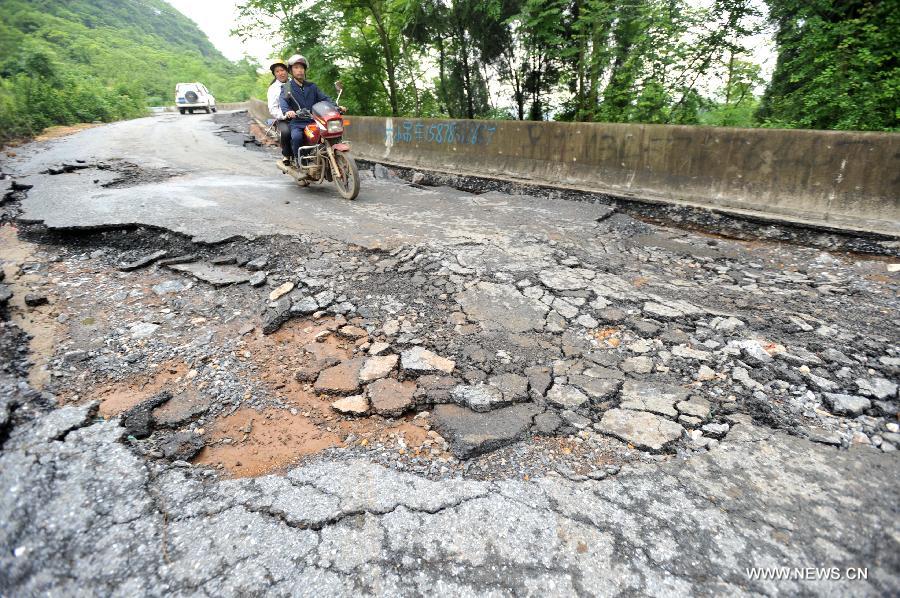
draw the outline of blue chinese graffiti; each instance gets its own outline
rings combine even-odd
[[[471,121],[430,123],[411,120],[402,120],[396,127],[392,126],[392,121],[387,122],[385,132],[385,141],[391,141],[395,144],[408,143],[450,144],[471,145],[489,145],[496,130],[496,126],[486,123],[480,123]]]

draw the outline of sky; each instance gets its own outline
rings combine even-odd
[[[237,36],[233,36],[229,33],[237,24],[238,17],[237,6],[241,0],[165,0],[196,23],[218,49],[230,60],[238,60],[246,55],[257,62],[265,68],[271,63],[271,57],[274,51],[274,39],[259,35],[243,43]],[[753,60],[762,66],[762,76],[766,81],[770,77],[775,63],[775,55],[770,32],[749,39]],[[712,0],[689,0],[690,3],[700,6],[709,4]],[[765,10],[764,0],[753,0],[761,10]],[[710,81],[710,87],[720,86],[720,81]]]
[[[243,42],[236,36],[231,36],[230,32],[236,25],[238,18],[237,6],[240,0],[165,0],[183,14],[195,22],[217,48],[230,60],[238,60],[246,55],[263,65],[268,66],[270,57],[274,50],[272,40],[258,37]]]

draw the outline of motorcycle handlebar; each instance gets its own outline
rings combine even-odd
[[[309,119],[313,117],[310,111],[306,109],[295,110],[296,118]],[[291,118],[285,117],[285,120],[291,120]]]
[[[306,109],[296,110],[295,112],[298,118],[303,118],[307,119],[312,118],[312,114],[310,110]],[[346,111],[341,109],[342,108],[338,107],[337,108],[340,114],[345,114]]]

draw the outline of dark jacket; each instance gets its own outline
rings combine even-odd
[[[321,91],[313,82],[306,81],[301,85],[297,83],[293,78],[290,81],[282,86],[282,91],[279,102],[282,110],[285,114],[289,111],[298,111],[301,109],[311,110],[313,105],[318,102],[323,101],[333,103],[332,99]],[[313,121],[310,119],[293,118],[290,122],[292,128],[299,127],[304,127]],[[291,97],[286,94],[289,86]]]

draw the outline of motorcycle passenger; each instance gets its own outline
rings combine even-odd
[[[287,61],[291,77],[290,81],[284,85],[280,99],[280,107],[286,118],[290,119],[291,143],[292,156],[297,157],[299,149],[303,144],[303,129],[314,121],[309,117],[301,117],[297,115],[300,110],[311,110],[314,104],[321,101],[333,102],[330,97],[325,94],[313,83],[306,80],[306,73],[309,67],[308,61],[302,55],[294,55]],[[304,154],[309,151],[305,149]]]
[[[282,93],[282,87],[288,80],[288,66],[284,63],[280,61],[271,64],[270,69],[274,78],[267,91],[267,101],[270,114],[275,121],[275,125],[278,133],[282,156],[285,164],[289,164],[291,160],[291,135],[290,126],[280,105],[279,99]]]

